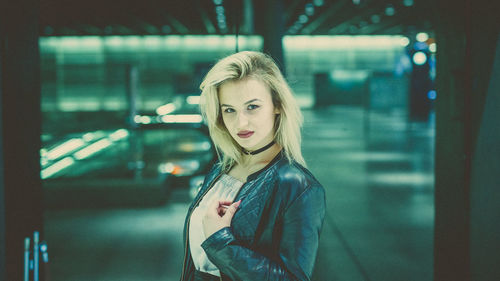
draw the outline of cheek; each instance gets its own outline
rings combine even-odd
[[[275,118],[273,113],[271,112],[269,112],[259,117],[258,123],[260,124],[259,127],[261,127],[263,129],[270,130],[274,129]]]
[[[231,127],[231,118],[226,115],[222,115],[222,121],[227,130],[230,131]]]

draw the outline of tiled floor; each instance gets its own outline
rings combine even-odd
[[[304,112],[305,118],[303,150],[310,169],[326,188],[328,207],[313,280],[418,281],[432,280],[433,248],[433,151],[434,129],[432,123],[415,123],[407,122],[405,115],[398,111],[378,112],[366,112],[360,108],[334,107],[326,109]],[[46,212],[45,234],[49,247],[51,281],[77,281],[178,280],[182,262],[182,226],[189,199],[186,192],[178,190],[173,192],[168,204],[159,208],[80,210],[54,210]]]

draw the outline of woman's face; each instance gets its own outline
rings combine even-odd
[[[274,123],[276,116],[279,112],[274,106],[272,101],[271,92],[268,86],[262,82],[253,78],[247,78],[242,80],[224,82],[219,89],[219,100],[224,124],[232,137],[242,147],[250,151],[258,149],[268,144],[273,140],[275,130]]]

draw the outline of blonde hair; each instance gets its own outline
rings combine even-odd
[[[219,101],[218,91],[223,82],[254,78],[266,84],[270,89],[274,107],[278,109],[280,113],[275,120],[275,140],[283,149],[285,155],[290,162],[295,161],[305,167],[305,163],[301,151],[301,128],[303,121],[303,117],[290,88],[273,59],[269,56],[259,52],[243,51],[224,58],[217,62],[206,75],[200,86],[201,91],[200,110],[208,125],[210,135],[215,145],[217,153],[221,161],[222,168],[225,170],[232,166],[235,162],[239,163],[243,155],[242,149],[229,133],[223,122]]]

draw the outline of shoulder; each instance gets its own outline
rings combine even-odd
[[[287,197],[290,201],[294,201],[297,198],[302,196],[307,193],[313,193],[317,194],[321,197],[324,197],[324,188],[309,170],[298,163],[294,162],[289,162],[286,160],[280,162],[276,169],[276,173],[279,191],[283,195]]]
[[[202,189],[211,183],[222,171],[222,166],[220,162],[217,162],[213,164],[209,171],[205,176],[203,186],[202,184]]]

